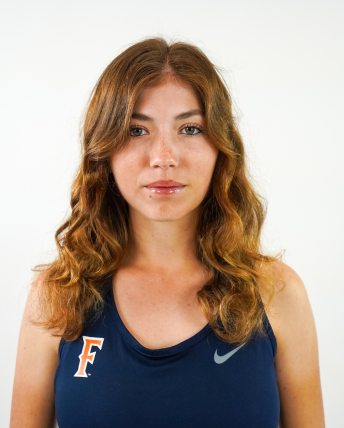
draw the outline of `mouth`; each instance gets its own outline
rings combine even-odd
[[[182,183],[171,180],[159,180],[154,182],[153,182],[144,187],[151,193],[153,193],[163,195],[169,195],[179,193],[187,186]]]
[[[174,186],[162,186],[150,185],[148,186],[143,186],[151,193],[153,193],[163,195],[169,195],[179,193],[186,187],[186,185]]]

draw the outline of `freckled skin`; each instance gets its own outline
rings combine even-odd
[[[184,119],[175,120],[175,116],[181,113],[196,109],[202,110],[202,106],[193,88],[187,83],[168,81],[157,86],[146,88],[142,91],[133,111],[151,117],[154,121],[146,121],[135,119],[131,119],[130,127],[134,125],[144,129],[138,137],[128,137],[125,148],[122,152],[113,156],[111,160],[111,168],[121,192],[129,205],[130,215],[143,216],[151,220],[160,221],[171,221],[181,219],[187,215],[195,212],[206,195],[211,179],[218,153],[218,149],[214,147],[205,134],[201,133],[191,136],[186,134],[185,127],[195,126],[204,129],[204,119],[202,115],[197,115]],[[172,180],[183,183],[186,187],[183,191],[177,194],[167,195],[152,194],[143,187],[156,180]]]

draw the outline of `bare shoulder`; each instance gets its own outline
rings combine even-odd
[[[273,262],[270,267],[265,267],[265,270],[270,269],[271,273],[275,278],[275,293],[270,306],[268,309],[268,316],[272,319],[272,323],[278,325],[278,320],[283,320],[284,318],[299,317],[303,314],[309,317],[311,308],[306,287],[298,273],[285,263],[281,262]]]
[[[296,342],[303,339],[304,335],[311,333],[316,337],[314,318],[305,284],[296,271],[283,262],[274,262],[270,265],[264,267],[265,273],[273,275],[275,283],[275,293],[270,305],[267,308],[267,313],[270,323],[275,334],[280,357],[285,347],[298,345]]]
[[[33,282],[28,295],[23,316],[21,329],[29,335],[33,334],[36,338],[44,342],[53,353],[57,354],[61,338],[54,336],[43,327],[35,324],[34,322],[41,322],[45,320],[45,315],[43,309],[44,305],[50,304],[45,299],[42,285],[43,279],[43,275],[39,275]]]
[[[317,336],[315,322],[306,287],[299,275],[289,266],[281,262],[273,262],[267,269],[271,269],[270,273],[276,275],[276,291],[271,303],[267,310],[267,315],[277,340],[277,349],[275,363],[277,379],[281,402],[281,427],[285,428],[294,427],[325,427],[320,378]]]
[[[42,277],[38,277],[34,282],[29,292],[25,307],[20,330],[17,352],[14,383],[13,389],[10,428],[26,426],[27,427],[54,427],[54,376],[59,362],[58,353],[59,344],[61,339],[58,337],[54,337],[47,331],[43,327],[35,325],[32,321],[42,321],[43,314],[41,309],[42,299]]]

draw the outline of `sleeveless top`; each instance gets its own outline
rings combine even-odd
[[[106,284],[109,288],[105,297],[105,307],[100,317],[85,327],[80,337],[69,343],[62,338],[59,347],[59,364],[54,378],[56,416],[59,428],[95,427],[142,428],[158,427],[169,428],[277,428],[279,423],[280,405],[274,361],[277,347],[276,339],[266,314],[264,320],[267,336],[256,335],[245,345],[229,344],[217,336],[209,324],[192,337],[174,346],[152,350],[141,345],[126,328],[117,311],[110,277]]]

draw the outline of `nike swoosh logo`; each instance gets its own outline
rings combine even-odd
[[[244,343],[228,353],[222,356],[219,356],[216,349],[214,356],[214,360],[217,364],[221,364],[228,360],[231,357],[243,346],[244,346],[246,342]]]

